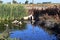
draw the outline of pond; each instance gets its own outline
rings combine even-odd
[[[21,38],[21,40],[56,40],[56,36],[53,34],[51,35],[43,29],[41,27],[37,26],[33,26],[32,24],[28,23],[26,25],[26,29],[24,30],[18,30],[12,31],[12,34],[10,34],[11,39],[12,38]]]
[[[27,28],[23,30],[17,30],[11,31],[10,38],[20,38],[22,40],[57,40],[56,36],[54,35],[56,34],[50,34],[45,30],[39,26],[37,26],[39,25],[35,26],[30,23],[27,23],[25,27]]]

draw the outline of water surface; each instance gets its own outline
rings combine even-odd
[[[10,37],[11,38],[20,38],[22,40],[56,40],[56,38],[55,34],[51,34],[51,35],[46,31],[39,26],[33,26],[32,24],[28,23],[26,25],[26,29],[22,30],[15,30],[11,32]]]

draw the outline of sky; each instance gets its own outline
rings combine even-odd
[[[60,3],[60,0],[34,0],[34,3],[38,3],[47,2],[58,3]],[[18,2],[25,3],[26,0],[15,0]],[[5,3],[8,2],[12,2],[12,0],[1,0]],[[32,2],[32,0],[27,0],[30,2],[28,3]]]

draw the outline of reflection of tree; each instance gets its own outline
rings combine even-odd
[[[0,24],[0,32],[2,32],[6,29],[5,28],[2,22]]]
[[[13,21],[9,20],[10,21],[4,20],[6,21],[1,21],[0,26],[0,32],[1,32],[5,31],[6,27],[5,25],[4,27],[4,24],[8,24],[9,25],[9,29],[13,29],[15,30],[19,29],[17,30],[22,30],[26,29],[26,23],[23,22],[22,25],[16,26],[10,23]]]
[[[1,32],[5,31],[6,27],[6,26],[3,25],[5,24],[9,24],[10,22],[6,20],[5,21],[1,20],[0,27],[0,32]]]
[[[60,29],[54,28],[48,28],[40,25],[40,28],[41,26],[43,30],[49,33],[49,35],[53,36],[53,35],[57,38],[53,39],[56,40],[54,39],[60,40],[60,30],[59,32]],[[55,24],[57,28],[59,26]],[[59,23],[59,25],[60,25],[60,24]],[[55,26],[54,25],[54,27],[55,27]]]
[[[12,24],[13,28],[14,29],[22,30],[26,29],[26,23],[23,22],[22,25],[20,25],[16,24],[19,26],[13,25]]]
[[[22,22],[24,23],[20,26],[20,30],[22,30],[26,29],[26,23]]]

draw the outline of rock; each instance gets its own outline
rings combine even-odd
[[[18,24],[22,25],[22,24],[21,20]]]
[[[25,20],[29,20],[27,19],[32,20],[34,19],[34,18],[32,14],[30,15],[22,18]]]
[[[19,22],[20,21],[15,20],[11,23],[14,24],[15,24]]]
[[[27,17],[23,17],[24,20],[28,20],[28,15]]]

